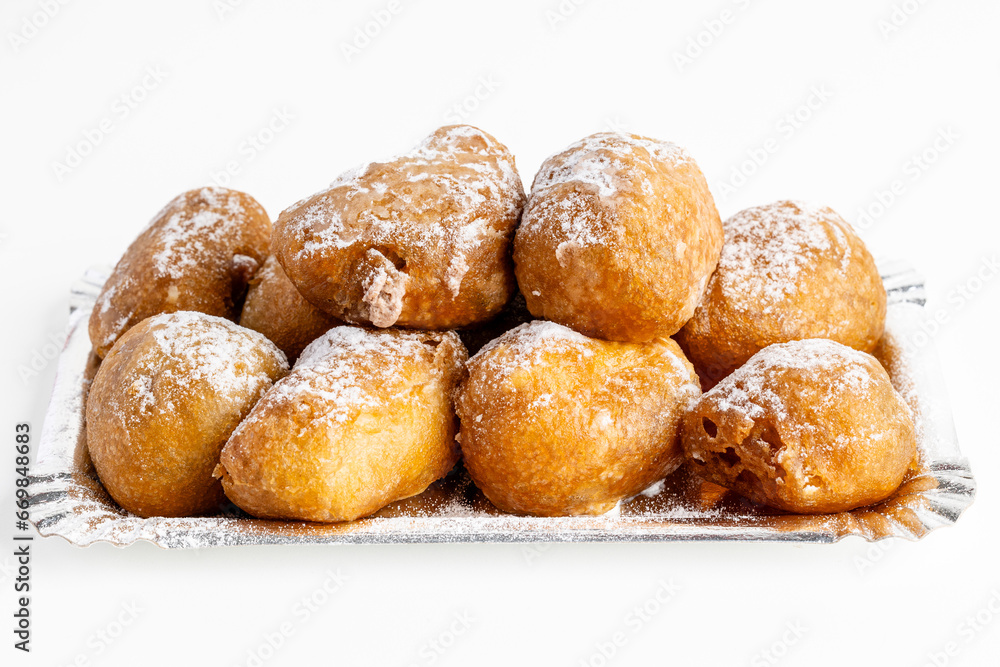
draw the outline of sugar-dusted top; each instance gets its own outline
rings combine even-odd
[[[206,187],[181,194],[173,200],[147,225],[146,230],[154,224],[160,224],[156,247],[151,249],[153,269],[156,275],[178,279],[182,278],[187,270],[204,262],[209,253],[230,245],[233,239],[238,239],[249,215],[264,215],[263,210],[251,211],[243,197],[235,196],[235,192],[219,187]]]
[[[541,361],[545,353],[576,348],[582,356],[592,356],[593,352],[589,347],[593,340],[565,326],[550,321],[536,320],[520,325],[506,332],[501,336],[488,343],[474,356],[472,360],[481,360],[489,356],[490,352],[499,348],[507,350],[511,362],[521,367],[527,368]]]
[[[842,273],[848,269],[852,253],[849,238],[855,234],[848,224],[829,207],[819,207],[800,201],[780,201],[746,209],[734,215],[723,223],[725,240],[718,268],[713,280],[721,281],[722,291],[733,307],[746,311],[750,310],[768,313],[785,299],[797,292],[799,282],[816,262],[819,255],[832,255],[839,258],[839,269]]]
[[[521,227],[526,234],[553,233],[561,240],[555,253],[561,265],[565,265],[565,254],[587,246],[608,246],[623,232],[622,228],[602,218],[601,210],[614,211],[621,201],[642,202],[646,205],[663,208],[663,214],[672,214],[672,203],[657,200],[665,191],[659,180],[668,179],[675,170],[685,165],[694,166],[694,161],[684,149],[673,143],[625,133],[605,132],[590,135],[546,159],[533,181],[531,205],[540,209],[524,216]],[[545,193],[550,187],[574,185],[559,197],[546,197]],[[596,194],[600,201],[600,208],[588,202]]]
[[[102,356],[127,329],[147,317],[162,312],[193,310],[220,315],[234,316],[231,294],[235,286],[245,284],[264,258],[269,241],[270,222],[264,209],[247,194],[219,187],[206,187],[185,192],[171,200],[144,228],[119,261],[96,301],[90,327],[93,343]]]
[[[524,202],[523,189],[512,157],[505,147],[488,134],[472,126],[458,125],[440,128],[409,152],[386,161],[368,163],[343,173],[325,190],[298,202],[283,213],[281,219],[290,232],[308,238],[298,254],[306,256],[363,242],[369,246],[392,241],[397,235],[405,233],[409,243],[450,252],[456,259],[451,284],[454,292],[468,268],[461,269],[469,250],[492,235],[490,224],[496,220],[485,212],[489,207],[502,216],[517,217]],[[338,204],[331,206],[330,198],[335,198]]]
[[[490,384],[497,385],[521,370],[542,374],[546,365],[554,365],[558,372],[565,372],[565,367],[573,363],[573,357],[581,364],[598,354],[608,354],[612,350],[623,351],[641,346],[637,344],[609,342],[590,338],[567,327],[550,321],[536,320],[515,327],[483,347],[470,361],[470,367],[477,364],[485,364],[486,372],[482,374]],[[676,353],[661,355],[658,359],[667,358],[676,376],[691,386],[691,396],[696,397],[701,394],[693,372],[682,357],[680,350],[676,347]],[[608,381],[609,377],[594,377],[595,386]],[[624,401],[632,400],[632,396],[621,396]]]
[[[872,356],[831,340],[823,339],[806,339],[771,345],[758,352],[741,367],[724,379],[705,395],[705,399],[715,399],[720,410],[744,415],[747,419],[754,420],[770,415],[785,423],[787,428],[798,427],[790,419],[790,402],[799,402],[803,391],[820,382],[822,391],[817,393],[809,409],[820,415],[840,402],[845,396],[862,397],[872,391],[880,380],[888,381],[888,377],[883,371],[880,379],[876,374],[880,366]],[[800,376],[792,381],[802,383],[798,390],[789,384],[788,371]]]
[[[674,167],[694,161],[682,147],[671,142],[658,140],[627,133],[604,132],[588,136],[547,159],[538,172],[532,186],[533,193],[555,184],[575,181],[595,185],[602,197],[612,197],[624,187],[631,187],[641,168],[653,171],[662,166]]]
[[[124,420],[135,419],[143,415],[175,412],[186,398],[211,392],[217,404],[242,405],[249,398],[257,399],[271,384],[272,379],[267,370],[287,369],[288,365],[284,354],[261,334],[239,326],[224,318],[188,311],[153,316],[133,332],[147,332],[150,345],[133,358],[123,385],[130,387],[122,407]],[[255,356],[263,354],[272,357],[269,364],[260,364]]]
[[[262,403],[273,404],[298,405],[300,409],[310,411],[310,422],[325,421],[335,425],[348,421],[356,410],[386,405],[386,397],[399,389],[410,387],[414,366],[424,364],[431,377],[440,377],[446,369],[444,365],[434,363],[437,347],[447,338],[454,344],[448,347],[457,354],[451,363],[459,363],[457,357],[463,349],[454,332],[426,332],[395,330],[374,330],[351,326],[339,326],[331,329],[307,346],[300,356],[290,374],[275,384]],[[243,424],[256,420],[264,411],[255,410]]]

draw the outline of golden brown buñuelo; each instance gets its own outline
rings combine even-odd
[[[811,339],[768,346],[704,395],[684,418],[684,449],[696,474],[768,506],[799,513],[828,513],[844,511],[876,503],[889,497],[901,485],[916,457],[915,432],[910,410],[893,386],[886,371],[874,357],[829,340]]]
[[[451,397],[462,373],[466,352],[456,333],[412,332],[343,326],[332,329],[308,346],[288,376],[274,385],[238,427],[223,450],[217,472],[230,500],[256,517],[333,522],[355,519],[372,513],[394,501],[417,494],[451,470],[460,455],[454,438],[457,426]]]
[[[713,385],[770,344],[810,338],[828,338],[864,352],[871,352],[883,333],[886,311],[886,291],[873,257],[849,225],[829,207],[816,207],[803,202],[784,200],[743,210],[725,221],[726,238],[720,262],[694,315],[676,337],[708,387]]]
[[[682,459],[679,429],[682,413],[701,392],[696,374],[676,343],[665,337],[643,344],[611,342],[593,339],[551,322],[536,321],[516,327],[482,349],[468,364],[469,373],[458,392],[457,409],[461,422],[460,441],[467,470],[480,489],[499,509],[520,514],[555,516],[605,513],[622,499],[639,493],[675,469]]]
[[[262,333],[285,353],[290,362],[294,362],[307,345],[331,328],[340,324],[338,320],[320,310],[304,299],[284,273],[280,265],[273,256],[269,256],[263,266],[251,280],[239,322],[243,326]]]
[[[121,507],[140,516],[187,516],[214,512],[224,498],[221,485],[211,476],[227,438],[271,384],[289,370],[284,354],[263,336],[224,319],[199,313],[184,311],[150,317],[128,330],[115,344],[101,364],[89,390],[86,408],[86,425],[88,452],[107,491]]]
[[[272,248],[287,275],[307,300],[333,316],[351,323],[439,330],[467,326],[487,320],[501,310],[515,289],[509,246],[524,203],[523,189],[510,152],[492,136],[472,126],[456,125],[439,128],[411,152],[387,162],[374,162],[341,175],[330,187],[284,210],[276,222]]]
[[[723,236],[721,222],[703,174],[689,154],[674,144],[629,134],[601,133],[586,138],[546,160],[536,177],[513,245],[518,285],[535,317],[549,319],[596,338],[630,342],[644,342],[676,333],[690,318],[720,257]]]
[[[130,245],[105,283],[93,309],[89,324],[89,334],[96,353],[102,358],[122,334],[139,322],[156,314],[180,311],[196,311],[233,320],[238,318],[249,280],[267,257],[272,225],[265,211],[250,195],[217,187],[206,187],[183,193],[167,204]]]

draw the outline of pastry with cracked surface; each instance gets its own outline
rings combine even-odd
[[[826,339],[811,339],[772,345],[754,355],[748,362],[703,395],[684,419],[684,449],[695,473],[709,481],[731,489],[759,503],[795,513],[834,513],[870,505],[886,499],[901,485],[916,458],[916,437],[911,411],[892,384],[886,371],[873,356]]]
[[[490,319],[504,307],[516,287],[510,258],[510,244],[524,204],[523,189],[511,153],[491,135],[465,124],[437,129],[412,151],[387,162],[373,162],[342,175],[327,189],[305,199],[281,213],[276,223],[272,247],[287,275],[307,300],[326,312],[346,322],[384,327],[397,326],[437,331],[466,326]]]

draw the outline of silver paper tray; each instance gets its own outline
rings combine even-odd
[[[123,547],[143,539],[165,548],[191,548],[226,545],[451,542],[546,542],[719,540],[806,542],[835,542],[850,534],[872,541],[888,537],[920,538],[937,527],[953,524],[974,499],[975,483],[967,460],[960,454],[941,372],[932,343],[922,331],[924,295],[922,278],[904,264],[882,264],[889,302],[886,333],[876,353],[915,413],[922,467],[889,499],[873,507],[831,515],[792,515],[755,505],[731,492],[691,476],[684,467],[650,490],[622,503],[611,513],[596,517],[540,518],[508,516],[495,509],[469,480],[461,467],[420,495],[395,503],[368,518],[340,524],[254,520],[232,506],[213,517],[141,519],[120,509],[102,488],[87,453],[84,414],[86,391],[98,363],[91,350],[87,327],[90,311],[108,271],[94,268],[73,288],[68,333],[29,486],[30,518],[42,536],[57,535],[80,547],[103,541]]]

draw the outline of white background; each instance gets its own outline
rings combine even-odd
[[[66,324],[68,286],[91,264],[111,264],[164,202],[236,162],[231,185],[256,196],[272,216],[357,163],[401,152],[448,120],[463,119],[491,132],[514,151],[526,186],[543,158],[588,133],[615,127],[677,142],[689,149],[707,174],[723,218],[746,206],[792,196],[831,205],[853,223],[897,179],[899,195],[861,231],[875,254],[907,259],[926,276],[932,310],[942,309],[946,322],[933,336],[943,361],[960,441],[979,482],[978,499],[957,524],[918,541],[869,545],[854,537],[836,545],[692,544],[579,544],[538,549],[509,545],[236,548],[167,552],[151,546],[76,548],[57,538],[35,541],[32,654],[12,650],[12,559],[0,544],[2,664],[243,665],[286,620],[293,631],[266,665],[604,664],[596,646],[622,631],[626,641],[606,665],[768,665],[762,651],[775,647],[783,665],[928,665],[995,665],[1000,639],[998,553],[997,280],[993,266],[1000,243],[996,204],[1000,57],[997,2],[917,2],[913,0],[650,2],[402,1],[386,26],[349,58],[343,48],[388,2],[333,3],[248,0],[226,11],[214,0],[68,2],[46,19],[40,0],[5,0],[0,11],[0,79],[2,124],[0,279],[4,290],[2,411],[11,446],[15,422],[29,421],[38,434],[55,372],[49,342]],[[13,446],[2,448],[0,532],[7,546],[11,534]],[[306,620],[293,607],[321,586],[331,568],[349,579]],[[680,590],[640,627],[626,619],[631,610],[654,597],[663,579]],[[108,118],[100,142],[67,173],[57,166]],[[278,112],[293,117],[266,142],[255,154],[243,143],[266,128]],[[740,166],[770,138],[772,150],[758,169]],[[723,187],[736,169],[752,173],[730,194]],[[677,63],[691,39],[705,44],[689,63]],[[935,161],[922,170],[911,160],[926,151]],[[106,630],[119,635],[108,645],[97,637]],[[442,654],[429,647],[432,640],[451,645]],[[140,607],[133,621],[122,605]]]

